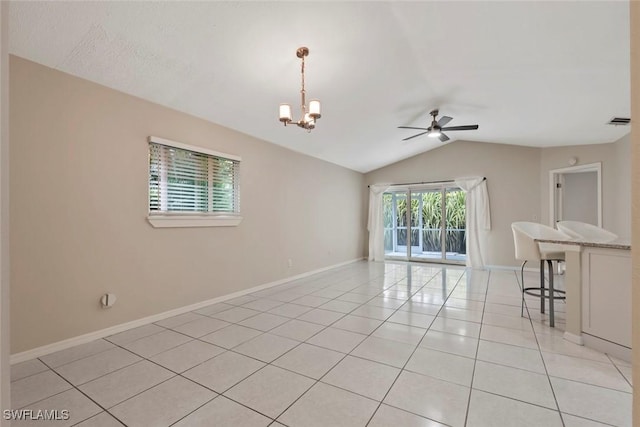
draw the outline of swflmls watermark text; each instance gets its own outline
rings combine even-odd
[[[42,410],[21,409],[17,410],[3,410],[3,418],[6,420],[10,420],[14,421],[19,420],[51,421],[68,420],[70,417],[70,411],[65,409],[59,410]]]

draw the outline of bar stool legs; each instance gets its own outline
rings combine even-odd
[[[522,292],[521,311],[521,317],[524,317],[523,311],[524,307],[525,297],[524,298],[525,293],[524,276],[524,269],[527,262],[526,260],[522,263],[521,270],[521,284]]]
[[[553,261],[547,260],[548,267],[549,283],[549,309],[550,323],[550,327],[555,327],[554,310],[555,312],[554,297],[555,297],[554,282]]]
[[[540,260],[540,289],[541,301],[540,299],[541,307],[540,311],[543,315],[545,312],[545,289],[544,284],[545,280],[544,273],[545,262],[544,260]]]
[[[545,312],[545,299],[549,299],[549,315],[550,327],[555,327],[555,299],[565,299],[565,297],[561,295],[556,297],[556,293],[564,294],[564,291],[554,289],[554,281],[553,260],[544,260],[540,260],[540,285],[539,289],[540,305],[540,311],[543,315]],[[521,303],[521,317],[524,317],[524,310],[525,294],[537,296],[539,296],[531,292],[537,291],[537,288],[525,288],[524,283],[524,268],[527,262],[528,261],[524,261],[521,267],[522,300]],[[548,280],[549,284],[548,288],[545,288],[545,261],[546,261],[548,269]]]

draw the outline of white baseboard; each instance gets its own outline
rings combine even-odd
[[[307,277],[316,274],[360,261],[366,258],[358,258],[351,260],[303,273],[236,292],[167,311],[96,331],[60,341],[11,355],[10,360],[11,364],[19,363],[82,344],[134,328],[199,309],[209,305],[225,301],[255,292]]]
[[[632,359],[632,349],[588,334],[583,333],[583,340],[585,346],[613,356],[630,363]]]
[[[563,337],[566,340],[575,344],[582,345],[584,344],[582,335],[578,335],[565,331]]]

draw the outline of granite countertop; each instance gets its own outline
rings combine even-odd
[[[631,248],[630,242],[616,239],[616,240],[605,242],[579,240],[577,239],[562,240],[556,239],[535,239],[536,242],[544,243],[548,243],[570,245],[574,245],[588,247],[602,248],[615,249],[630,250]]]

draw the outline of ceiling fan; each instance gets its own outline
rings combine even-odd
[[[424,131],[401,140],[404,141],[426,134],[430,137],[438,138],[443,142],[447,142],[450,138],[442,132],[444,131],[451,131],[474,130],[478,129],[479,125],[468,125],[443,127],[453,119],[447,116],[443,116],[438,120],[436,120],[440,110],[436,109],[430,112],[432,119],[431,126],[427,128],[400,126],[397,128],[404,129],[424,130]]]

